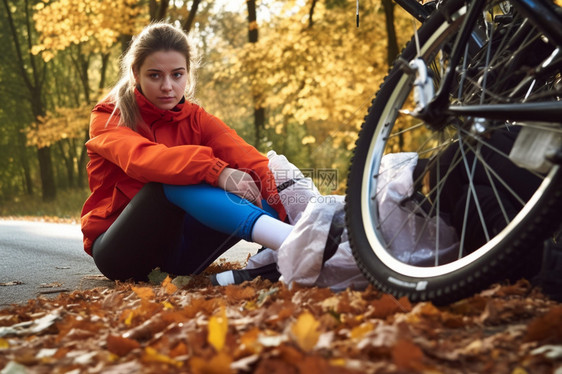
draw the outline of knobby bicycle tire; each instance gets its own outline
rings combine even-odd
[[[448,118],[447,123],[431,127],[410,116],[402,114],[401,109],[412,109],[412,89],[414,78],[403,65],[420,54],[432,70],[436,88],[446,65],[447,57],[466,11],[465,1],[451,0],[434,12],[418,31],[419,46],[414,38],[405,48],[385,79],[372,103],[359,134],[350,168],[346,196],[346,221],[353,253],[362,272],[376,287],[397,297],[406,296],[413,301],[429,300],[439,304],[449,303],[472,294],[494,282],[504,280],[512,271],[530,258],[539,256],[543,239],[560,225],[562,202],[562,172],[558,165],[551,165],[547,171],[529,172],[529,179],[538,178],[538,185],[528,197],[510,196],[511,189],[499,174],[503,171],[490,167],[489,158],[481,157],[485,152],[498,154],[490,157],[503,157],[508,162],[507,154],[496,149],[492,139],[506,127],[516,133],[523,127],[544,126],[544,124],[484,120],[464,117]],[[521,87],[521,66],[540,65],[554,48],[522,17],[508,9],[504,18],[492,13],[489,24],[477,25],[467,46],[463,65],[450,96],[451,104],[463,104],[559,100],[560,95],[552,95],[553,86],[561,86],[559,70],[537,78],[531,87]],[[383,231],[387,217],[382,217],[380,203],[381,177],[381,160],[386,153],[414,152],[421,168],[422,159],[429,160],[426,168],[413,177],[418,200],[410,198],[409,202],[417,201],[407,219],[423,216],[437,227],[436,238],[440,237],[439,227],[454,221],[463,221],[453,228],[459,240],[458,256],[441,264],[438,259],[433,265],[409,263],[396,256],[392,246],[402,231],[415,236],[400,227],[393,236]],[[451,184],[447,178],[457,172],[445,172],[442,183],[438,180],[432,185],[428,180],[439,178],[443,154],[448,149],[455,149],[455,167],[464,167],[469,180],[481,169],[490,180],[491,187],[478,185],[470,180],[464,196],[465,211],[463,219],[440,213],[444,186]],[[504,227],[492,227],[481,210],[479,198],[483,196],[477,189],[489,191],[488,200],[500,207],[505,219]],[[469,247],[470,225],[477,227],[471,231],[485,235],[485,240]],[[500,2],[490,3],[487,9],[495,12]],[[437,238],[434,252],[437,259],[441,248]],[[560,123],[553,126],[546,129],[561,129]],[[496,35],[490,25],[496,23]],[[516,167],[509,161],[507,169]],[[527,171],[517,167],[517,173]],[[423,235],[416,233],[416,241]]]

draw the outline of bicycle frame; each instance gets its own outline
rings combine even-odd
[[[482,105],[448,106],[448,97],[454,78],[454,73],[464,53],[462,46],[466,45],[471,36],[469,31],[480,16],[486,0],[474,0],[469,3],[468,12],[463,22],[453,47],[450,62],[441,85],[435,96],[417,116],[430,124],[439,127],[445,118],[451,115],[460,115],[490,119],[499,119],[515,121],[535,121],[559,123],[562,116],[562,101],[555,101],[548,103],[527,103]],[[512,3],[526,17],[534,20],[544,34],[560,48],[562,44],[562,29],[555,26],[562,24],[562,15],[558,14],[547,0],[517,0]],[[395,0],[398,4],[422,23],[429,15],[425,7],[414,0]]]

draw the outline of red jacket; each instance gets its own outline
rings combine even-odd
[[[85,251],[90,254],[94,240],[109,228],[136,193],[148,182],[182,185],[205,183],[216,186],[218,177],[226,166],[255,173],[263,198],[273,202],[272,207],[279,213],[280,219],[285,220],[286,214],[277,193],[274,179],[268,167],[268,159],[246,142],[220,120],[204,111],[201,107],[189,102],[180,103],[174,110],[161,110],[148,101],[140,92],[134,91],[143,120],[136,132],[125,126],[118,126],[119,118],[118,113],[110,119],[114,106],[107,101],[97,104],[92,112],[90,126],[90,140],[85,144],[90,160],[87,169],[91,194],[83,206],[81,220]]]

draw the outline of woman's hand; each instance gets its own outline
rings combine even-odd
[[[263,209],[261,201],[262,199],[261,192],[251,176],[247,173],[233,168],[226,167],[219,176],[217,183],[218,186],[226,191],[230,192],[253,203]]]

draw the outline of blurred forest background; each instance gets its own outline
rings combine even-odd
[[[90,109],[105,95],[117,78],[119,57],[127,47],[132,36],[151,21],[165,20],[181,27],[196,41],[201,61],[198,77],[197,96],[200,104],[209,112],[220,117],[250,143],[264,153],[271,149],[286,155],[294,164],[315,174],[317,170],[337,170],[337,186],[326,193],[344,193],[347,170],[357,134],[372,99],[394,59],[413,31],[413,20],[389,0],[360,0],[360,27],[356,26],[356,2],[349,0],[239,0],[235,1],[133,0],[1,0],[0,19],[0,164],[0,215],[77,215],[88,192],[85,166],[88,160],[84,145],[87,140]]]

